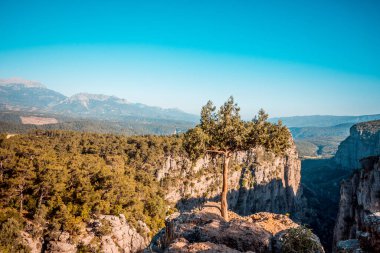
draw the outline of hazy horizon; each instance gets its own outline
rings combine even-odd
[[[66,2],[24,1],[0,1],[0,27],[3,37],[0,43],[0,78],[18,77],[41,82],[49,88],[68,96],[81,92],[112,95],[134,102],[166,108],[175,108],[198,115],[202,105],[211,99],[218,106],[232,94],[240,107],[243,118],[251,118],[261,107],[274,117],[309,115],[367,115],[380,113],[379,97],[380,87],[380,1],[359,2],[355,1],[323,1],[313,2],[295,1],[291,3],[227,1],[147,1],[143,3],[133,3],[117,1]]]

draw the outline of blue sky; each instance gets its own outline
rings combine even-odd
[[[165,107],[175,107],[198,114],[202,105],[209,99],[220,105],[230,95],[234,95],[245,117],[251,117],[262,106],[273,116],[322,114],[345,115],[380,113],[380,14],[380,1],[373,0],[263,1],[209,1],[205,0],[149,1],[28,1],[0,0],[0,78],[19,77],[43,82],[48,87],[69,96],[78,92],[101,93],[118,96],[136,102]]]

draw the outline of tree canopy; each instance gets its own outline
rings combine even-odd
[[[169,137],[161,136],[141,136],[129,137],[113,135],[55,131],[37,131],[31,133],[14,136],[8,139],[4,135],[0,135],[0,252],[19,252],[11,244],[19,240],[16,230],[22,229],[27,220],[46,228],[47,231],[67,231],[74,236],[83,226],[85,221],[98,214],[124,214],[131,225],[137,225],[138,220],[145,222],[154,233],[164,226],[164,219],[167,214],[167,204],[164,199],[164,193],[154,176],[155,169],[160,167],[166,155],[182,152],[181,138],[176,136]],[[10,232],[15,237],[9,237]]]
[[[291,136],[289,131],[280,121],[276,124],[268,122],[268,116],[262,108],[251,122],[242,120],[239,113],[240,109],[231,96],[218,111],[211,101],[208,101],[206,105],[202,107],[200,123],[188,131],[185,135],[184,148],[192,159],[196,159],[207,153],[212,153],[216,154],[227,153],[242,151],[261,146],[272,152],[282,155],[291,143]]]

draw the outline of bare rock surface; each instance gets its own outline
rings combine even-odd
[[[362,165],[362,169],[354,172],[351,177],[343,182],[341,186],[341,196],[338,215],[336,225],[334,231],[334,250],[338,252],[337,245],[347,245],[339,241],[358,240],[362,249],[367,252],[380,252],[380,156],[373,156],[361,160]]]
[[[108,215],[100,215],[99,217],[88,222],[86,228],[81,231],[76,237],[66,232],[52,232],[45,238],[43,244],[41,239],[34,239],[27,233],[23,231],[22,235],[26,243],[31,246],[31,253],[38,253],[42,252],[51,253],[76,253],[80,247],[94,252],[113,253],[132,253],[141,251],[148,245],[148,241],[147,237],[144,237],[128,224],[123,214],[118,216]],[[148,228],[142,221],[139,224],[141,231]],[[145,231],[147,234],[149,231]]]
[[[350,240],[340,241],[338,242],[337,247],[337,252],[340,253],[360,253],[362,252],[359,241],[356,239],[348,239]]]
[[[260,147],[243,152],[239,152],[235,153],[232,159],[228,176],[229,184],[228,203],[230,209],[242,215],[248,215],[253,213],[266,211],[283,214],[290,213],[292,217],[301,220],[304,215],[305,205],[301,184],[301,166],[295,146],[293,142],[291,146],[283,155],[277,155]],[[188,211],[198,206],[207,201],[218,201],[219,195],[221,191],[221,165],[220,160],[207,156],[193,163],[184,157],[168,157],[161,167],[157,169],[156,174],[157,179],[169,182],[166,192],[166,199],[173,204],[177,204],[177,208],[183,211]]]
[[[242,251],[235,250],[228,247],[224,245],[217,244],[209,242],[191,243],[190,243],[185,239],[183,238],[179,238],[181,239],[176,240],[171,244],[170,244],[168,248],[165,252],[170,253],[195,253],[199,252],[206,253],[239,253]]]
[[[258,213],[251,216],[242,217],[233,212],[229,212],[230,220],[226,221],[220,215],[220,204],[213,202],[208,202],[199,209],[193,210],[192,212],[176,213],[168,217],[165,223],[166,227],[152,241],[150,245],[144,252],[229,252],[233,253],[238,252],[276,252],[277,247],[272,246],[275,244],[281,244],[276,236],[280,233],[284,233],[291,228],[295,228],[300,226],[284,215],[268,213]],[[319,252],[323,252],[322,246]]]
[[[337,152],[334,158],[335,161],[341,168],[349,170],[357,169],[361,167],[360,161],[361,159],[369,156],[380,155],[380,120],[372,121],[360,123],[355,125],[351,127],[350,132],[350,136],[340,144]]]

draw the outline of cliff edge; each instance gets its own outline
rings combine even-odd
[[[300,226],[284,215],[263,212],[248,216],[243,217],[231,212],[229,213],[230,221],[224,220],[220,215],[220,204],[213,202],[208,202],[198,209],[180,214],[176,213],[168,217],[165,223],[166,227],[155,236],[149,246],[144,252],[163,252],[168,253],[173,252],[229,252],[233,253],[246,252],[268,253],[273,252],[286,252],[285,247],[301,247],[305,250],[306,246],[310,251],[301,251],[304,252],[324,252],[318,238],[308,230]]]

